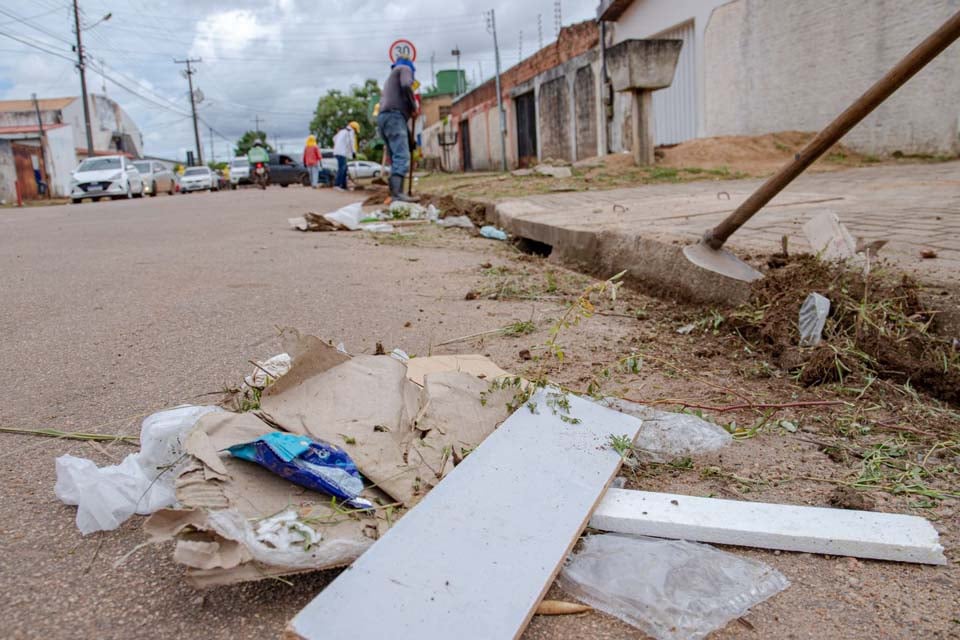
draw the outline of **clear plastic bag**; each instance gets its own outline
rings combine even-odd
[[[329,221],[340,225],[352,231],[360,229],[360,221],[363,216],[362,207],[362,203],[356,203],[346,206],[334,212],[325,214],[323,217]]]
[[[599,610],[620,618],[658,640],[698,640],[746,613],[750,608],[787,588],[790,582],[780,572],[760,562],[747,559],[702,544],[614,534],[588,536],[583,542],[581,550],[569,559],[560,576],[560,586],[571,595]]]
[[[141,427],[141,452],[128,455],[120,464],[99,468],[90,460],[68,455],[57,457],[55,494],[65,503],[78,506],[76,524],[83,535],[97,531],[116,529],[134,513],[147,515],[176,503],[174,481],[183,458],[182,443],[186,435],[204,414],[222,410],[216,407],[202,406],[184,406],[153,414],[144,420]]]
[[[717,450],[732,442],[732,436],[720,426],[691,414],[666,412],[657,410],[644,405],[617,398],[605,398],[601,404],[610,408],[644,420],[636,440],[634,448],[640,458],[658,462],[666,462],[679,456],[699,454]]]
[[[830,311],[831,305],[830,300],[817,293],[810,293],[801,307],[799,314],[799,322],[800,338],[799,347],[811,347],[816,346],[820,343],[825,323]]]

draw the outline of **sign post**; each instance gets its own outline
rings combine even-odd
[[[410,41],[406,39],[399,39],[390,45],[389,52],[389,58],[391,63],[395,63],[399,58],[406,58],[414,62],[416,61],[417,53],[415,45]]]

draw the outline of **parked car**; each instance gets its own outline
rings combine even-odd
[[[194,191],[207,190],[212,191],[219,190],[219,181],[215,173],[207,167],[189,167],[184,172],[180,178],[180,192],[187,193]]]
[[[173,196],[175,189],[175,179],[173,171],[165,165],[157,161],[145,160],[141,160],[132,162],[139,172],[143,183],[143,190],[145,194],[155,197],[158,193],[163,192]]]
[[[383,168],[379,163],[367,161],[353,161],[348,163],[348,172],[351,177],[355,179],[364,178],[374,178],[379,177],[383,172]]]
[[[245,184],[251,184],[250,173],[250,165],[249,160],[245,157],[236,157],[231,161],[229,174],[230,178],[230,188],[235,189],[239,186]]]
[[[335,175],[338,169],[338,164],[332,148],[325,148],[320,150],[322,157],[321,166],[325,169],[332,172]]]
[[[292,184],[310,185],[309,175],[305,167],[301,163],[290,156],[282,154],[270,154],[269,171],[269,183],[286,187]],[[334,179],[334,174],[323,165],[319,175],[319,183],[330,186]]]
[[[76,204],[87,198],[97,199],[103,197],[118,198],[142,197],[144,190],[143,182],[137,169],[131,160],[121,155],[112,155],[87,158],[73,171],[70,189],[72,202]]]

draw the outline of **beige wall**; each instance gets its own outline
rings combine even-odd
[[[960,0],[874,0],[867,2],[828,0],[738,0],[715,10],[706,30],[706,90],[705,113],[706,135],[757,134],[786,130],[820,130],[907,53],[960,8]],[[878,154],[900,151],[905,153],[956,154],[960,149],[957,124],[960,119],[960,44],[954,44],[845,137],[844,143],[862,152]]]

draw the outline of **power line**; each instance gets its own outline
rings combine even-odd
[[[0,26],[5,26],[10,24],[21,23],[26,23],[26,21],[31,21],[51,14],[60,11],[67,8],[65,4],[65,6],[54,8],[56,9],[51,9],[42,13],[31,16],[24,18],[18,18],[6,22],[0,23]]]
[[[43,52],[63,59],[73,63],[73,59],[56,51],[50,50],[29,41],[25,40],[4,32],[0,32],[0,36],[6,37]]]

